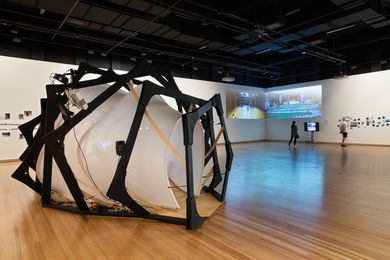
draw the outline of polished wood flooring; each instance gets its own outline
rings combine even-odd
[[[83,216],[53,209],[42,208],[37,195],[27,187],[11,178],[10,174],[16,166],[13,162],[0,164],[0,259],[181,259],[390,259],[390,148],[382,147],[354,146],[342,148],[337,145],[317,144],[298,144],[296,148],[289,148],[286,143],[268,142],[234,144],[235,157],[225,205],[197,231],[188,231],[182,226],[146,220],[105,217]]]

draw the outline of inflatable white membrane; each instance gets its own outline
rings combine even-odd
[[[140,127],[127,169],[126,186],[130,194],[135,194],[148,202],[157,206],[175,209],[179,207],[173,192],[169,179],[178,187],[186,192],[185,152],[183,142],[183,131],[181,114],[172,108],[159,96],[154,96],[150,101]],[[115,172],[119,158],[116,154],[116,141],[127,139],[137,106],[142,86],[137,86],[130,92],[121,91],[117,92],[67,134],[64,141],[65,155],[85,196],[89,196],[106,205],[111,205],[113,202],[105,196]],[[199,121],[194,127],[193,160],[193,174],[195,195],[199,195],[202,185],[204,166],[204,145],[203,130]],[[60,193],[69,199],[73,200],[70,192],[55,162],[53,162],[52,189]],[[85,88],[78,91],[88,103],[110,86],[102,85],[95,87]],[[37,165],[37,172],[38,178],[42,179],[43,173],[43,152],[40,153]],[[56,120],[56,128],[64,122],[61,117]]]

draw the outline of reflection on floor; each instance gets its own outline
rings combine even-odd
[[[10,178],[10,174],[15,167],[12,163],[0,164],[0,203],[2,211],[0,215],[0,259],[122,259],[126,258],[143,259],[167,258],[174,259],[208,259],[212,258],[261,259],[390,259],[390,148],[353,146],[342,148],[337,145],[318,145],[298,143],[296,148],[289,148],[287,143],[259,142],[234,145],[235,156],[225,205],[197,231],[188,231],[182,226],[146,220],[82,216],[53,209],[41,208],[38,196],[22,184]]]

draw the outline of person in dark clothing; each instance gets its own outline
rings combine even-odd
[[[290,146],[293,139],[294,139],[294,147],[296,144],[296,139],[299,138],[298,132],[298,128],[295,121],[293,121],[291,127],[291,137],[289,141],[289,146]]]

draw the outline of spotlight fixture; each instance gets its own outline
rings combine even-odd
[[[151,64],[153,61],[149,59],[145,61],[147,61],[147,63]]]
[[[138,60],[134,57],[131,57],[130,60],[134,62]]]
[[[340,68],[339,74],[334,76],[334,79],[341,80],[339,79],[344,79],[348,77],[348,75],[343,73],[343,72]]]
[[[88,50],[87,54],[88,53],[90,55],[94,55],[96,53],[92,50]]]
[[[147,55],[143,50],[141,53],[141,56],[146,56]]]
[[[107,57],[107,53],[103,52],[99,54],[103,57]]]
[[[194,66],[192,69],[196,71],[198,71],[198,67]]]
[[[13,42],[16,43],[20,43],[23,41],[19,38],[13,38]]]
[[[227,73],[226,76],[222,77],[222,81],[227,82],[231,82],[235,81],[235,77],[229,75],[229,73]]]

